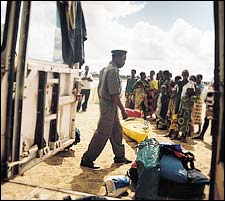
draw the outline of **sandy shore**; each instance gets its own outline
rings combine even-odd
[[[90,170],[86,168],[80,168],[80,161],[81,157],[86,150],[97,125],[99,114],[99,107],[92,95],[86,112],[80,112],[76,114],[76,127],[80,130],[81,136],[81,142],[74,146],[67,152],[61,152],[49,158],[25,172],[23,176],[19,176],[14,179],[16,181],[21,181],[35,185],[45,185],[54,186],[62,188],[94,194],[105,195],[106,191],[103,185],[104,178],[110,175],[125,175],[131,164],[119,165],[113,164],[113,153],[109,141],[101,154],[95,162],[101,166],[101,170]],[[182,143],[179,141],[174,140],[175,143],[180,143],[182,147],[190,151],[195,154],[196,158],[195,166],[199,169],[206,175],[207,175],[210,169],[211,157],[211,144],[210,127],[207,132],[204,141],[193,140],[190,138],[187,139],[187,143]],[[124,135],[124,141],[127,159],[128,158],[134,161],[136,158],[136,143]],[[153,122],[151,122],[151,127],[152,131],[149,135],[149,138],[155,138],[160,142],[166,142],[171,140],[163,136],[167,132],[156,130]],[[2,195],[5,195],[5,199],[10,199],[10,190],[6,186],[2,185]],[[129,195],[121,198],[123,199],[132,199],[134,193],[129,190]],[[206,196],[205,199],[208,199],[209,187],[206,185],[205,192]]]

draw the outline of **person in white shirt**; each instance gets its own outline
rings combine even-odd
[[[196,85],[194,80],[193,78],[192,80],[193,76],[190,76],[189,80],[189,82],[187,78],[187,81],[186,82],[184,81],[184,84],[182,90],[181,97],[184,97],[188,88],[193,88],[195,92],[195,85]],[[186,70],[184,74],[181,75],[185,78],[184,79],[185,81],[186,75],[187,77],[188,78],[188,74],[189,75],[187,71]]]
[[[77,109],[77,113],[79,111],[82,106],[82,111],[86,111],[89,98],[91,89],[91,84],[90,84],[93,80],[92,74],[89,71],[89,66],[86,65],[85,68],[85,73],[84,71],[81,75],[81,89],[82,99],[79,103],[78,101]],[[82,104],[83,98],[84,96],[84,101]]]

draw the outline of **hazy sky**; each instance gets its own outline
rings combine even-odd
[[[213,14],[212,9],[213,1],[207,1],[204,2],[200,1],[152,1],[150,2],[146,2],[144,7],[141,11],[126,17],[119,17],[120,22],[131,26],[141,20],[146,21],[153,25],[160,27],[163,31],[169,31],[171,27],[178,18],[182,18],[183,19],[194,26],[196,26],[200,29],[206,31],[213,31]],[[141,4],[145,1],[136,2],[137,4]]]
[[[90,71],[94,71],[99,72],[101,68],[108,64],[111,59],[111,50],[116,49],[123,49],[128,51],[126,64],[121,70],[121,74],[126,75],[130,74],[131,69],[135,68],[138,74],[144,70],[148,76],[151,69],[157,72],[160,70],[167,70],[171,71],[174,77],[181,74],[182,70],[189,69],[190,75],[202,73],[204,81],[212,81],[214,73],[214,29],[213,6],[213,1],[81,1],[82,5],[86,24],[88,40],[84,42],[86,64],[90,66]],[[53,58],[54,50],[54,37],[56,34],[56,3],[51,1],[33,1],[31,20],[30,34],[29,38],[32,42],[28,48],[30,57],[42,59],[49,61]],[[1,13],[1,23],[5,13]],[[85,63],[81,69],[84,69]]]
[[[138,74],[144,70],[148,76],[151,69],[157,71],[169,69],[174,76],[180,74],[185,68],[189,70],[190,74],[194,74],[203,73],[203,80],[211,81],[213,77],[214,67],[214,30],[213,7],[213,1],[130,1],[132,2],[124,1],[82,1],[83,9],[86,23],[88,40],[85,43],[86,64],[90,65],[90,69],[97,72],[111,60],[111,49],[124,49],[128,51],[126,64],[121,70],[121,74],[130,74],[130,70],[133,68],[137,69]]]

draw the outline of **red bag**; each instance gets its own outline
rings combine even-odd
[[[136,117],[141,118],[141,111],[136,109],[125,108],[125,110],[128,114],[128,117]]]

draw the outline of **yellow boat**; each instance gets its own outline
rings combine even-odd
[[[133,139],[139,143],[147,138],[150,131],[150,126],[148,122],[141,118],[129,118],[125,120],[120,121],[123,129],[124,134]]]

